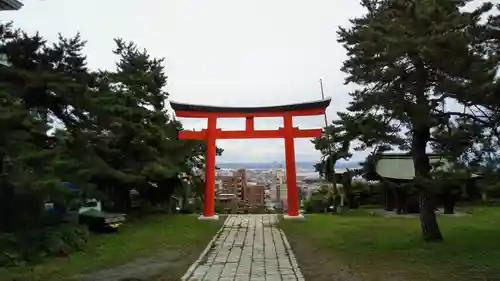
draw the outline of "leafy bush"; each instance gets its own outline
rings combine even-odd
[[[310,199],[306,200],[305,200],[303,205],[304,209],[307,213],[315,213],[324,212],[325,208],[327,207],[327,203],[324,199],[316,197],[311,197]]]
[[[351,191],[355,193],[358,192],[368,191],[370,188],[370,184],[367,182],[359,180],[353,180],[351,183]]]
[[[216,202],[215,205],[215,212],[219,214],[226,213],[226,209],[225,205],[219,202]]]
[[[250,213],[255,214],[262,214],[266,213],[266,207],[264,206],[260,206],[261,205],[257,206],[253,206],[249,211]]]
[[[0,235],[0,266],[12,266],[27,262],[32,263],[38,262],[43,258],[49,256],[66,256],[73,252],[82,250],[87,243],[89,234],[88,230],[85,226],[69,224],[61,224],[63,225],[53,226],[35,229],[14,233],[6,233]]]
[[[194,214],[196,211],[195,205],[193,204],[186,204],[186,206],[185,204],[181,210],[181,213],[184,214]]]
[[[193,199],[189,201],[189,203],[183,205],[182,210],[181,208],[181,213],[186,214],[201,213],[203,210],[203,202],[201,198],[193,198]]]

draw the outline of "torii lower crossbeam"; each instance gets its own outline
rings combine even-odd
[[[284,138],[290,133],[284,128],[280,128],[276,130],[255,130],[233,131],[223,131],[218,128],[215,132],[215,139],[241,139],[264,138]],[[322,129],[311,129],[301,130],[297,128],[292,128],[291,133],[294,138],[305,138],[316,137],[322,134]],[[179,139],[208,139],[208,130],[204,130],[198,131],[183,131],[179,132]]]
[[[306,116],[323,114],[330,103],[330,99],[321,101],[281,106],[247,108],[225,107],[216,107],[184,104],[172,102],[171,105],[178,117],[208,118],[208,122],[207,129],[199,131],[183,131],[179,132],[179,139],[197,139],[206,141],[206,153],[205,160],[206,164],[205,179],[204,209],[202,218],[215,218],[215,173],[216,139],[222,139],[274,138],[283,138],[285,142],[286,174],[288,210],[288,217],[293,218],[300,217],[299,209],[298,186],[297,188],[294,143],[294,138],[302,138],[319,137],[322,133],[322,129],[300,129],[293,127],[293,116]],[[254,117],[279,117],[283,117],[284,127],[274,130],[254,130]],[[224,131],[217,128],[217,118],[246,118],[246,126],[245,130],[235,131]]]

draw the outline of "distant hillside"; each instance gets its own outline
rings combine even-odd
[[[281,168],[285,168],[285,163],[276,162],[276,161],[274,162],[256,162],[252,163],[238,162],[220,162],[222,163],[217,162],[216,166],[220,168],[231,169],[266,169]],[[349,162],[339,161],[336,166],[338,168],[358,168],[360,163],[356,162]],[[314,170],[314,164],[317,162],[296,162],[297,169]]]

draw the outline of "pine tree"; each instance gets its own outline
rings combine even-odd
[[[164,70],[164,60],[150,57],[146,50],[139,50],[135,44],[116,39],[116,48],[114,52],[118,57],[117,70],[95,73],[96,88],[91,94],[91,118],[88,124],[89,134],[94,151],[102,161],[104,167],[94,174],[94,182],[100,185],[101,190],[108,190],[115,199],[115,208],[126,212],[130,206],[128,193],[134,188],[152,204],[168,202],[175,189],[182,187],[180,175],[184,173],[191,174],[193,165],[202,164],[204,151],[202,142],[179,140],[177,135],[182,128],[181,124],[171,118],[164,106],[169,94],[165,90],[167,79]]]
[[[18,30],[14,30],[11,24],[0,26],[0,53],[5,54],[9,62],[9,67],[0,67],[0,94],[1,98],[0,117],[0,129],[3,137],[0,141],[0,199],[1,217],[0,230],[10,231],[33,226],[43,223],[43,204],[48,201],[65,205],[67,192],[61,182],[66,180],[85,182],[85,176],[81,171],[81,162],[71,157],[71,150],[66,147],[66,136],[46,133],[51,129],[54,118],[59,118],[69,124],[76,125],[77,119],[70,108],[80,107],[72,97],[86,88],[82,83],[80,73],[85,74],[85,58],[78,52],[81,46],[81,42],[78,36],[72,39],[60,38],[58,43],[49,47],[40,35],[30,36]]]
[[[481,16],[492,8],[491,4],[485,4],[472,12],[466,12],[461,10],[468,1],[428,0],[363,0],[362,5],[367,11],[366,15],[351,20],[352,27],[338,29],[339,41],[346,48],[348,58],[344,63],[342,69],[347,74],[346,83],[355,83],[361,87],[350,94],[353,100],[348,108],[351,117],[357,120],[360,125],[356,130],[360,139],[369,145],[377,143],[375,128],[384,133],[382,140],[392,135],[395,140],[399,138],[404,142],[397,145],[409,148],[414,162],[415,174],[415,184],[419,190],[420,220],[424,241],[440,241],[442,237],[435,215],[434,194],[429,187],[431,166],[426,151],[428,143],[435,140],[430,136],[434,129],[447,123],[450,118],[461,116],[461,112],[443,111],[442,101],[452,99],[462,103],[471,96],[470,92],[480,88],[491,81],[497,67],[473,48],[479,48],[484,41],[480,20]],[[378,126],[366,126],[367,123],[378,123]]]
[[[39,34],[31,36],[13,28],[10,24],[0,27],[0,53],[5,54],[10,63],[9,67],[0,66],[0,130],[4,136],[0,142],[0,187],[2,215],[0,230],[14,230],[21,225],[32,226],[40,221],[44,201],[58,201],[64,205],[68,189],[61,183],[70,182],[86,190],[95,186],[108,195],[115,208],[126,211],[130,208],[129,190],[136,188],[152,203],[169,200],[173,190],[181,185],[179,177],[181,173],[191,173],[194,166],[203,166],[204,142],[179,140],[177,136],[182,127],[180,123],[172,119],[164,107],[169,94],[165,93],[166,78],[162,59],[151,58],[146,50],[140,50],[132,43],[117,40],[114,52],[118,57],[117,69],[113,71],[90,71],[86,65],[86,59],[82,52],[85,42],[77,35],[71,38],[59,37],[58,41],[49,46]]]

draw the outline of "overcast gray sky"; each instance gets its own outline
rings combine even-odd
[[[171,99],[177,101],[213,105],[237,105],[242,106],[286,104],[320,99],[319,77],[324,77],[325,96],[331,96],[333,100],[328,112],[330,118],[347,106],[349,88],[343,85],[344,76],[339,69],[345,57],[344,49],[336,41],[336,32],[339,25],[347,25],[350,18],[361,15],[363,11],[357,0],[256,0],[250,1],[227,0],[26,0],[21,11],[1,13],[1,21],[13,20],[16,26],[30,32],[38,31],[49,40],[55,40],[59,32],[66,36],[71,36],[79,32],[88,42],[85,52],[88,56],[89,67],[109,69],[114,67],[115,59],[111,51],[114,47],[113,38],[120,37],[134,42],[155,56],[167,58],[166,68],[169,78],[168,89]],[[232,161],[247,162],[284,160],[284,140],[274,139],[258,140],[221,140],[216,143],[226,151],[217,161]],[[320,157],[308,139],[297,139],[295,148],[297,161],[316,161]],[[324,126],[323,116],[294,118],[295,125],[305,129]],[[256,129],[272,129],[282,125],[282,121],[276,118],[256,119]],[[223,119],[217,123],[221,129],[244,129],[244,119]],[[181,118],[185,128],[203,128],[206,124],[205,120]],[[354,156],[358,159],[365,157],[363,153]]]

